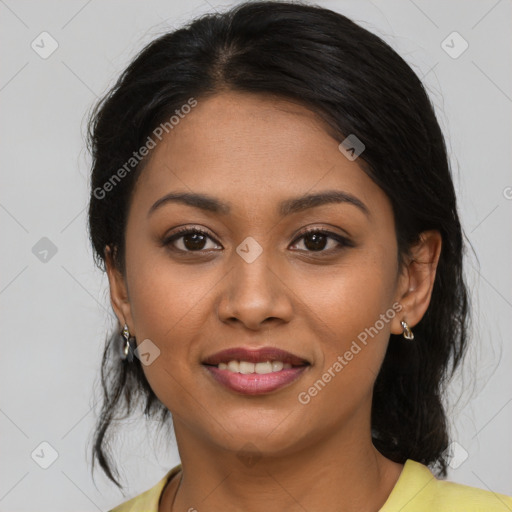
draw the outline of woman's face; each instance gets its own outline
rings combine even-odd
[[[145,340],[150,364],[142,366],[153,391],[172,413],[175,426],[206,442],[235,451],[250,441],[260,452],[287,452],[339,431],[368,435],[372,389],[386,350],[390,332],[401,333],[400,321],[405,317],[397,303],[405,289],[397,268],[397,248],[392,207],[384,192],[359,168],[358,160],[351,161],[337,148],[341,140],[331,138],[314,115],[301,106],[267,97],[231,92],[202,100],[162,140],[155,149],[136,186],[126,227],[126,274],[117,286],[109,269],[113,298],[119,318],[127,322],[139,345]],[[256,383],[250,395],[219,382],[212,374],[230,370],[208,370],[203,361],[221,350],[240,347],[251,350],[271,346],[296,355],[310,364],[288,372],[296,379],[268,392]],[[171,200],[152,205],[169,194],[201,194],[227,206],[214,211]],[[330,190],[354,197],[355,202],[302,201],[298,208],[284,208],[291,202]],[[190,234],[168,241],[181,227],[206,231],[206,236]],[[304,228],[330,231],[328,237],[303,235]],[[271,376],[242,376],[242,387]]]

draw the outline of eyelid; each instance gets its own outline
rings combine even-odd
[[[295,235],[295,239],[311,232],[316,233],[323,233],[327,235],[345,239],[348,240],[348,236],[341,234],[335,232],[328,228],[316,226],[308,226],[298,231],[300,232]]]

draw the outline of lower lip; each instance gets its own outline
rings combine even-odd
[[[273,372],[265,374],[243,374],[226,370],[221,370],[215,366],[203,365],[214,379],[228,388],[236,392],[248,395],[256,395],[268,393],[284,387],[297,380],[308,367],[308,365],[284,369],[278,372]]]

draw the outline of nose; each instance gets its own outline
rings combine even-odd
[[[243,324],[247,329],[256,330],[269,327],[271,323],[277,324],[290,322],[293,311],[292,297],[293,293],[286,284],[286,279],[283,268],[276,261],[269,257],[270,251],[264,249],[255,260],[245,259],[237,253],[233,253],[230,271],[223,281],[217,311],[219,319],[224,322],[239,323]]]

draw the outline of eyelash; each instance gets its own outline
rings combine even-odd
[[[347,238],[327,230],[319,228],[310,228],[302,231],[295,239],[292,245],[294,245],[308,234],[322,234],[334,240],[339,244],[336,248],[328,250],[310,251],[306,250],[305,252],[312,253],[330,253],[341,250],[346,247],[352,247],[353,243]],[[200,253],[205,250],[194,251],[178,249],[172,246],[173,242],[189,234],[201,234],[209,238],[217,244],[219,243],[206,231],[200,228],[193,228],[185,227],[178,230],[178,231],[169,237],[165,238],[162,243],[165,246],[169,246],[175,251],[183,253]]]

